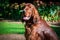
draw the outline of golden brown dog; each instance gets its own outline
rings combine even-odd
[[[25,14],[24,12],[23,20],[26,22],[25,27],[25,34],[26,40],[58,40],[56,33],[52,30],[48,24],[42,19],[41,18],[39,15],[38,11],[37,10],[33,4],[28,3],[26,4],[25,5],[25,9],[24,7]]]

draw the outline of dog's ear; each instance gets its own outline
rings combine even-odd
[[[38,13],[37,9],[34,7],[33,6],[33,10],[31,11],[33,11],[32,16],[33,14],[33,23],[35,23],[39,20]]]

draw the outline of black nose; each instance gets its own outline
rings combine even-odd
[[[24,9],[23,12],[24,13],[25,13]]]
[[[22,14],[22,16],[25,17],[25,11],[23,9]]]

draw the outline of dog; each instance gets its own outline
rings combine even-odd
[[[22,19],[24,20],[26,24],[25,25],[25,36],[26,40],[58,40],[57,34],[54,32],[52,28],[50,28],[50,27],[46,22],[46,21],[41,18],[37,10],[34,5],[30,3],[26,3],[25,5],[24,12]]]

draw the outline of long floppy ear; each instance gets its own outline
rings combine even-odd
[[[38,12],[36,8],[34,6],[33,11],[33,22],[35,23],[40,20],[38,19],[40,18]]]

